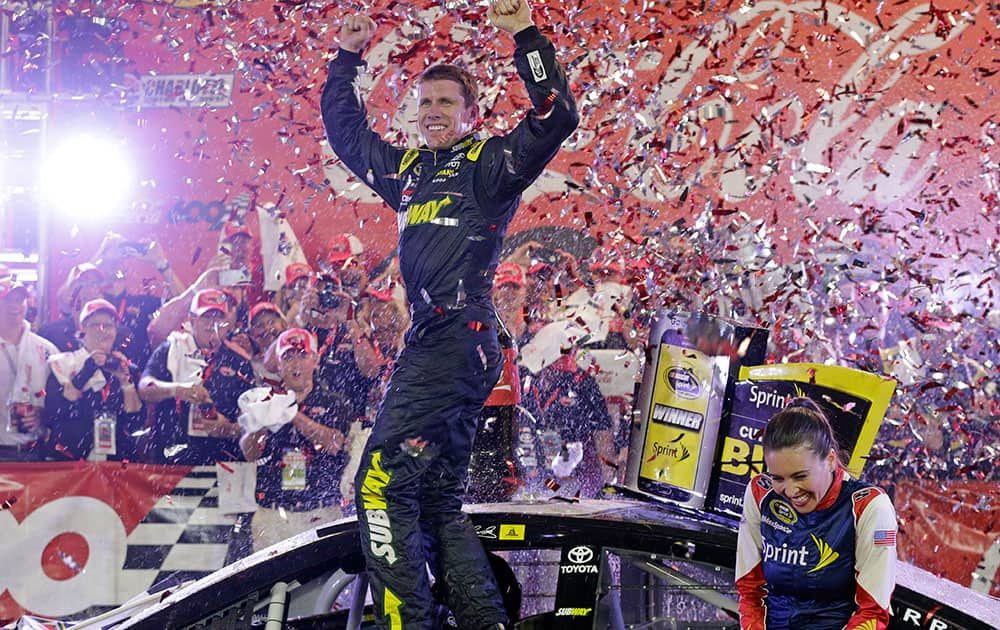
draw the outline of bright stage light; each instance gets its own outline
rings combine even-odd
[[[63,215],[72,215],[75,219],[100,218],[121,209],[121,205],[132,186],[132,174],[121,143],[86,135],[73,137],[58,145],[51,153],[44,167],[42,184],[46,197],[54,210]]]

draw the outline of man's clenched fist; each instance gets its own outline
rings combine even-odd
[[[352,52],[359,53],[363,51],[371,39],[376,29],[376,23],[366,15],[356,14],[345,16],[344,21],[339,34],[339,40],[340,48]]]

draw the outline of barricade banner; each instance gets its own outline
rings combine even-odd
[[[216,468],[80,462],[58,463],[0,464],[0,558],[0,623],[28,614],[57,618],[72,617],[122,603],[174,572],[186,579],[201,576],[224,565],[234,518],[218,513]]]
[[[905,480],[898,483],[894,502],[899,520],[898,553],[900,559],[984,594],[1000,597],[1000,508],[1000,488],[995,482],[979,481],[959,481]]]

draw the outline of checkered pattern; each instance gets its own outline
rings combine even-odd
[[[169,577],[182,581],[202,577],[224,566],[237,519],[236,515],[225,515],[219,512],[216,470],[214,466],[200,466],[193,469],[170,494],[161,498],[151,511],[127,538],[127,551],[119,585],[120,601],[124,601]]]

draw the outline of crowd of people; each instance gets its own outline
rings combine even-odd
[[[256,537],[267,544],[320,519],[334,519],[352,508],[353,484],[350,450],[363,448],[411,318],[392,263],[375,279],[359,238],[339,235],[315,270],[303,263],[289,264],[279,293],[267,295],[252,281],[226,285],[227,271],[248,266],[255,239],[245,225],[230,222],[220,234],[219,253],[188,287],[179,282],[158,246],[109,233],[91,260],[74,265],[58,292],[59,316],[46,323],[26,321],[30,290],[4,269],[0,288],[0,338],[5,356],[0,383],[6,401],[0,426],[0,461],[112,461],[188,465],[241,461],[258,462]],[[623,469],[627,430],[617,397],[609,406],[590,368],[565,346],[557,359],[535,373],[521,367],[522,395],[512,461],[497,496],[594,496]],[[522,347],[555,318],[565,317],[574,292],[590,293],[622,269],[622,260],[605,257],[578,271],[571,255],[531,241],[511,251],[496,271],[494,300],[514,343]],[[632,351],[639,336],[625,335],[627,311],[610,325],[616,331],[598,345]],[[149,265],[161,272],[164,280],[137,294],[126,291],[126,280]],[[275,413],[275,399],[297,413],[280,413],[281,424],[252,418]],[[281,507],[283,516],[257,528],[267,512]]]
[[[527,241],[504,250],[503,241],[522,194],[580,122],[554,47],[534,25],[527,2],[491,0],[490,22],[515,38],[515,64],[532,100],[533,112],[507,135],[479,141],[477,90],[472,75],[452,64],[433,65],[419,80],[421,150],[390,146],[370,129],[353,81],[377,24],[365,15],[346,16],[321,102],[328,140],[341,161],[400,214],[400,255],[375,269],[356,235],[338,234],[313,264],[294,262],[281,269],[282,289],[265,292],[247,215],[234,216],[223,226],[217,253],[190,286],[181,281],[158,243],[108,234],[91,260],[74,265],[58,291],[59,317],[47,322],[29,321],[29,289],[5,268],[0,270],[0,461],[114,461],[194,466],[244,462],[255,467],[252,541],[257,549],[356,510],[376,601],[404,601],[424,617],[426,545],[439,547],[442,576],[454,596],[486,568],[475,535],[460,508],[473,437],[483,404],[501,374],[502,339],[521,351],[509,387],[519,392],[511,430],[499,497],[595,497],[608,481],[622,480],[629,439],[633,384],[639,379],[650,318],[663,309],[707,312],[770,328],[770,360],[840,364],[895,375],[901,386],[866,469],[873,487],[847,478],[834,447],[834,431],[818,409],[801,402],[772,419],[761,442],[768,471],[747,486],[737,566],[743,628],[771,622],[841,628],[844,622],[885,625],[895,559],[895,517],[886,487],[901,476],[995,478],[1000,411],[998,407],[996,320],[944,312],[946,305],[910,292],[904,261],[864,258],[885,243],[859,238],[852,254],[816,251],[808,264],[778,265],[764,228],[748,223],[719,235],[711,218],[646,234],[640,243],[618,231],[603,236],[592,251],[571,253],[554,242]],[[800,590],[802,575],[785,556],[818,534],[828,539],[829,563],[843,556],[831,579]],[[488,579],[480,593],[452,611],[478,619],[476,627],[504,628]],[[138,291],[133,274],[142,263],[161,276]],[[834,592],[840,605],[834,610],[821,592]],[[394,547],[390,520],[401,535]],[[842,527],[854,514],[856,530]]]

